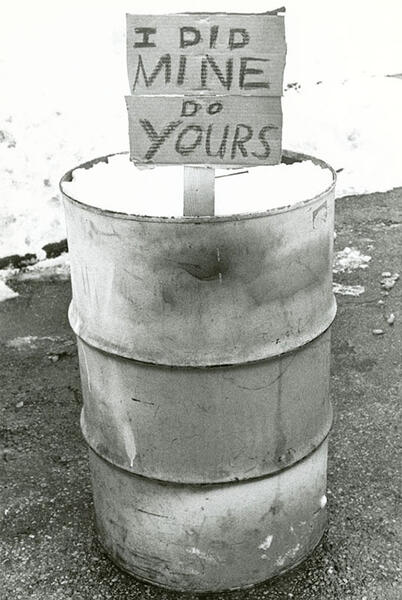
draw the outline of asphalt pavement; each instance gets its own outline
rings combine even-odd
[[[336,415],[330,441],[328,471],[328,494],[329,525],[321,543],[307,560],[289,573],[248,590],[202,596],[223,600],[347,600],[398,600],[402,597],[401,564],[401,449],[400,410],[402,395],[402,277],[390,290],[381,285],[382,272],[402,273],[402,188],[391,192],[337,200],[336,212],[337,250],[352,246],[371,257],[367,268],[336,274],[334,278],[339,284],[364,286],[365,292],[359,296],[337,296],[338,312],[332,331],[332,370],[331,395]],[[75,340],[66,319],[71,292],[69,281],[15,281],[9,284],[20,296],[0,304],[1,451],[0,462],[2,489],[0,503],[0,598],[5,600],[190,599],[199,596],[165,591],[136,580],[115,567],[104,554],[96,539],[86,447],[80,432],[79,417],[82,402]]]

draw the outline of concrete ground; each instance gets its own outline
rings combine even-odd
[[[365,293],[359,297],[338,296],[338,314],[333,328],[332,397],[335,410],[335,420],[330,443],[328,482],[329,526],[321,544],[303,564],[282,577],[249,590],[213,595],[217,599],[245,600],[280,599],[311,600],[396,600],[402,597],[400,570],[400,535],[401,489],[400,485],[401,437],[398,421],[402,396],[402,278],[386,295],[380,284],[382,271],[402,272],[402,189],[384,194],[375,194],[337,201],[337,250],[352,245],[372,257],[368,268],[334,276],[337,282],[365,286]],[[3,444],[0,460],[2,474],[1,513],[0,596],[2,600],[50,600],[143,599],[168,600],[198,597],[164,591],[136,580],[118,570],[106,557],[95,538],[93,512],[86,449],[79,427],[81,396],[75,342],[67,321],[67,309],[70,298],[70,283],[61,281],[21,282],[12,283],[20,297],[0,304],[1,431]],[[395,322],[391,326],[385,319],[394,312]],[[384,334],[374,335],[373,329],[382,329]]]

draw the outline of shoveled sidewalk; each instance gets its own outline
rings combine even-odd
[[[277,600],[282,599],[309,600],[398,600],[402,595],[400,570],[401,498],[400,471],[401,455],[400,408],[402,397],[402,277],[388,291],[380,284],[383,272],[402,273],[402,188],[385,194],[375,194],[337,201],[336,248],[353,247],[372,257],[365,269],[358,268],[349,273],[337,273],[334,277],[339,284],[364,286],[365,292],[359,296],[338,296],[338,314],[333,328],[332,395],[335,411],[335,419],[330,444],[328,484],[329,527],[319,547],[303,564],[288,574],[249,590],[215,595],[217,599]],[[105,556],[95,538],[90,483],[85,445],[79,429],[81,398],[76,348],[67,320],[70,286],[68,281],[16,281],[9,284],[19,293],[19,297],[0,303],[0,330],[1,430],[3,446],[0,459],[2,486],[1,497],[0,600],[20,600],[173,599],[198,597],[166,592],[138,581],[119,571]],[[396,317],[392,325],[386,321],[392,313]]]

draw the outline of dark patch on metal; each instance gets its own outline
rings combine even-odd
[[[275,516],[276,515],[280,512],[284,505],[284,504],[282,501],[278,500],[276,500],[271,506],[268,512]]]
[[[179,262],[178,265],[193,277],[201,281],[211,281],[215,280],[220,279],[219,275],[222,275],[222,265],[220,261],[219,262],[216,256],[204,264],[196,264],[184,262]]]
[[[151,512],[143,509],[137,508],[136,510],[139,512],[141,512],[149,515],[158,517],[168,519],[170,518],[166,515],[163,515]]]
[[[171,293],[167,287],[164,287],[161,292],[163,302],[173,307],[176,303],[174,295]]]
[[[277,461],[282,464],[286,465],[292,463],[295,452],[292,448],[288,448],[284,453],[278,456]]]
[[[154,403],[149,401],[141,400],[137,399],[133,397],[131,399],[132,401],[140,403],[149,405],[154,406]]]

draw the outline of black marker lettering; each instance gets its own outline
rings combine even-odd
[[[180,48],[184,48],[190,46],[198,44],[201,40],[201,35],[199,30],[193,27],[188,26],[186,27],[180,27]],[[193,36],[191,38],[185,37],[188,33]]]
[[[250,36],[246,29],[242,28],[231,28],[230,30],[229,41],[228,46],[230,50],[242,48],[248,44],[250,40]],[[242,38],[241,41],[235,41],[236,34],[240,34]]]
[[[140,74],[142,74],[146,87],[150,87],[163,67],[165,68],[165,84],[170,83],[171,77],[171,58],[170,54],[164,54],[159,60],[154,69],[149,77],[147,77],[141,54],[139,55],[137,69],[133,86],[133,92],[139,82]]]
[[[207,113],[210,115],[213,115],[218,113],[222,111],[223,109],[223,104],[220,102],[214,102],[209,105],[207,109]]]
[[[274,127],[267,125],[269,126],[264,126],[260,131],[258,137],[259,141],[260,141],[264,148],[264,153],[260,154],[252,151],[252,155],[257,158],[261,160],[267,159],[269,155],[271,150],[268,142],[266,139],[266,134]]]
[[[236,127],[235,133],[232,145],[231,155],[232,161],[236,156],[236,151],[238,147],[243,157],[247,157],[248,155],[247,151],[245,147],[245,143],[251,139],[253,135],[253,131],[252,127],[244,124],[238,124]],[[244,137],[240,137],[241,128],[246,130]]]
[[[184,80],[186,72],[186,68],[187,58],[185,55],[180,55],[177,80],[177,85],[183,85]]]
[[[155,47],[157,45],[153,42],[150,42],[149,39],[150,35],[156,34],[156,28],[146,27],[138,27],[140,28],[135,28],[135,33],[138,34],[142,34],[143,38],[142,41],[134,43],[134,47],[137,48],[151,47]]]
[[[201,143],[202,139],[202,130],[201,126],[197,125],[189,125],[182,130],[178,136],[175,147],[176,151],[183,156],[187,156],[193,152],[197,146]],[[183,139],[188,133],[193,131],[197,133],[196,137],[194,141],[187,145],[183,144]]]
[[[218,34],[219,26],[214,25],[214,26],[211,27],[210,33],[210,37],[209,48],[211,48],[211,49],[216,47],[216,42]]]
[[[198,102],[187,100],[188,101],[183,101],[182,107],[182,111],[180,116],[188,117],[189,116],[193,116],[203,107]]]
[[[140,123],[141,125],[152,142],[151,145],[145,155],[145,160],[151,160],[166,140],[177,127],[182,124],[181,120],[171,122],[166,126],[164,128],[160,134],[158,134],[148,119],[140,119]]]
[[[201,87],[207,87],[207,68],[208,64],[209,64],[220,82],[225,89],[230,90],[232,84],[233,76],[233,59],[231,58],[226,60],[226,80],[221,70],[216,63],[214,59],[210,56],[206,54],[206,57],[202,59],[201,66]]]
[[[248,89],[265,88],[269,88],[270,86],[269,82],[265,81],[249,82],[245,83],[245,77],[248,75],[259,75],[263,73],[262,69],[249,68],[247,65],[248,61],[269,62],[269,59],[257,58],[245,57],[241,57],[241,62],[239,76],[239,87],[246,90]]]
[[[211,138],[214,126],[209,124],[207,131],[206,138],[206,154],[211,157],[218,157],[222,159],[224,158],[226,150],[227,142],[229,131],[230,126],[225,124],[225,126],[221,142],[219,148],[215,153],[211,152]]]

